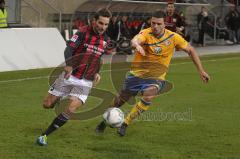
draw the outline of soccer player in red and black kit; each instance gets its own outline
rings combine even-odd
[[[166,10],[166,14],[164,20],[166,29],[170,30],[171,31],[175,32],[183,36],[184,36],[184,29],[185,29],[184,27],[185,23],[179,14],[175,12],[175,7],[173,2],[169,2],[167,5]]]
[[[60,98],[67,96],[69,97],[69,101],[64,111],[56,117],[50,125],[45,132],[44,132],[38,137],[37,142],[39,145],[43,146],[47,145],[47,136],[57,129],[62,126],[68,121],[70,117],[78,108],[84,104],[93,85],[97,84],[100,80],[100,76],[98,73],[100,69],[100,62],[102,55],[106,53],[111,53],[107,50],[107,46],[110,40],[108,36],[105,33],[109,23],[111,17],[111,13],[108,9],[103,9],[95,14],[95,24],[92,26],[87,26],[78,31],[71,39],[71,40],[67,42],[67,46],[64,53],[65,57],[66,65],[64,68],[65,71],[56,80],[49,90],[48,93],[43,102],[43,108],[53,108],[56,102],[60,100]]]

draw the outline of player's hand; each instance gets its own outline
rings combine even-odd
[[[200,77],[201,79],[204,83],[208,83],[210,79],[210,77],[205,71],[201,71],[200,73]]]
[[[64,69],[65,73],[64,78],[67,79],[69,78],[72,73],[73,68],[70,66],[65,66]]]
[[[93,84],[95,86],[99,83],[101,78],[100,74],[96,73],[94,77]]]
[[[143,48],[141,47],[143,46],[138,45],[136,48],[137,52],[138,52],[143,56],[145,56],[145,52]]]

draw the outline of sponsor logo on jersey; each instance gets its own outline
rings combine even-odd
[[[168,40],[167,40],[164,42],[166,46],[168,46],[172,43]]]
[[[76,42],[78,38],[78,34],[77,36],[76,34],[72,36],[71,41]]]
[[[86,47],[86,49],[88,52],[92,52],[96,54],[101,55],[104,53],[104,50],[100,48],[93,45],[87,44],[85,42],[84,47]]]
[[[160,54],[162,50],[162,48],[160,47],[156,47],[155,46],[154,51],[156,54]]]

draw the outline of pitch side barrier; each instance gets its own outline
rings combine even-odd
[[[17,28],[15,29],[0,29],[0,46],[1,44],[0,51],[0,72],[6,71],[23,70],[54,67],[65,61],[64,60],[64,50],[66,46],[66,42],[65,41],[59,32],[56,28]]]

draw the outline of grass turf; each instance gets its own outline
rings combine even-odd
[[[44,158],[51,159],[90,159],[94,158],[117,159],[127,158],[136,159],[154,158],[166,159],[240,159],[240,99],[238,94],[240,90],[238,84],[240,80],[239,71],[240,71],[239,54],[230,54],[228,55],[218,55],[202,57],[203,65],[212,77],[210,83],[206,85],[201,82],[194,66],[188,59],[184,58],[174,59],[170,68],[167,79],[174,83],[174,88],[170,93],[162,95],[155,99],[149,111],[144,113],[155,115],[158,117],[149,116],[150,121],[144,121],[140,118],[129,126],[126,137],[120,138],[116,133],[116,129],[108,128],[104,134],[100,135],[95,135],[94,130],[96,125],[101,120],[101,116],[85,121],[71,121],[53,134],[49,136],[49,145],[46,147],[40,147],[35,144],[36,137],[48,126],[55,116],[54,110],[44,110],[41,106],[42,100],[48,89],[48,79],[45,77],[37,79],[32,79],[20,81],[5,81],[30,77],[48,76],[53,69],[47,69],[9,72],[0,73],[0,109],[1,107],[0,116],[0,159],[32,159],[30,158],[40,159]],[[102,73],[102,80],[98,87],[107,90],[114,92],[115,91],[110,83],[109,72],[107,71]],[[98,101],[97,99],[90,97],[86,105],[82,110],[94,107]],[[189,114],[186,119],[170,116],[166,118],[160,115],[172,114],[175,115],[185,113]],[[126,104],[122,109],[127,113],[132,106]],[[105,65],[103,69],[109,69],[109,65]]]

